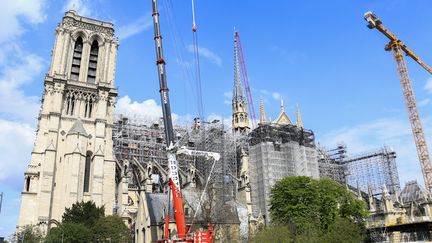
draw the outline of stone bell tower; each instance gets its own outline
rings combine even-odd
[[[60,221],[66,207],[70,207],[74,202],[92,200],[99,206],[105,205],[105,214],[112,214],[115,203],[115,176],[116,164],[113,154],[112,132],[114,107],[117,91],[114,85],[116,54],[118,46],[118,41],[114,34],[113,24],[79,16],[72,10],[65,13],[62,21],[56,29],[51,65],[44,81],[44,89],[36,139],[29,164],[24,176],[24,181],[18,227],[30,224],[49,225],[55,220]]]

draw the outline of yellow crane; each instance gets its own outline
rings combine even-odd
[[[393,33],[383,26],[381,20],[376,15],[371,12],[364,13],[364,19],[368,22],[367,26],[371,29],[375,28],[386,36],[390,41],[385,47],[386,52],[392,50],[395,61],[397,66],[397,70],[404,96],[414,138],[426,189],[430,192],[432,189],[432,173],[430,158],[418,110],[416,104],[412,87],[405,62],[403,52],[410,57],[430,73],[432,74],[432,68],[425,63]]]

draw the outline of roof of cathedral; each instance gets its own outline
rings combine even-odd
[[[82,121],[79,119],[77,119],[70,130],[69,129],[68,135],[78,134],[86,136],[88,136],[88,135],[84,128]]]
[[[403,190],[401,191],[400,196],[401,201],[404,203],[418,202],[425,201],[432,196],[431,195],[431,194],[424,189],[417,181],[411,181],[407,182]]]
[[[273,123],[280,125],[293,125],[290,119],[287,114],[286,114],[284,110],[284,106],[282,97],[281,96],[280,113],[276,119],[275,119]]]
[[[168,200],[168,195],[163,193],[146,193],[147,202],[150,219],[152,225],[164,223],[164,216],[165,218],[164,211],[165,210]],[[172,207],[173,208],[172,200],[170,200],[170,220],[171,222],[174,218],[173,212]]]
[[[168,201],[168,195],[164,193],[145,193],[147,200],[148,211],[150,217],[151,225],[159,225],[164,223],[164,212],[166,208]],[[231,203],[216,202],[213,210],[217,212],[212,213],[213,222],[217,223],[240,224],[238,213],[235,205]],[[182,191],[184,202],[193,210],[187,215],[185,214],[185,218],[186,222],[192,222],[193,218],[193,212],[200,204],[200,200],[201,190],[194,188],[186,188]],[[173,223],[174,219],[173,200],[170,200],[170,221]],[[200,210],[196,218],[197,222],[204,222],[203,210]]]

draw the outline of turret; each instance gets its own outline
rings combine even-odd
[[[264,104],[262,96],[260,99],[260,124],[266,124],[266,114],[264,108]]]
[[[296,107],[297,109],[297,121],[296,123],[297,127],[302,128],[303,128],[303,126],[301,114],[300,109],[298,103]]]

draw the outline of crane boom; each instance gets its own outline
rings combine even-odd
[[[409,56],[427,71],[431,74],[432,74],[432,68],[421,60],[417,54],[416,54],[408,47],[394,34],[386,28],[383,26],[381,21],[376,15],[371,12],[367,12],[364,17],[368,24],[367,26],[371,29],[375,28],[385,35],[390,41],[390,43],[394,42],[397,43],[407,56]],[[389,50],[391,49],[387,49],[385,50]]]
[[[152,12],[154,27],[154,36],[156,52],[156,62],[158,70],[158,75],[160,87],[160,92],[162,107],[166,142],[168,151],[167,152],[169,172],[169,185],[171,186],[173,199],[174,213],[177,229],[177,234],[179,238],[186,238],[186,227],[184,215],[183,202],[178,171],[178,165],[175,152],[171,151],[173,150],[174,137],[171,113],[169,98],[169,91],[167,83],[165,67],[165,62],[163,54],[162,38],[161,33],[157,0],[152,0]],[[169,215],[167,215],[167,220],[169,220]],[[165,237],[169,237],[166,234]]]
[[[432,168],[425,138],[413,91],[403,54],[404,53],[412,58],[422,67],[432,74],[432,68],[425,63],[393,33],[383,26],[381,20],[371,12],[366,12],[364,18],[368,23],[368,27],[371,29],[375,28],[391,40],[384,49],[388,51],[393,50],[393,56],[396,62],[397,70],[405,101],[409,117],[419,159],[425,186],[428,191],[432,191]]]
[[[164,239],[156,241],[159,242],[178,242],[191,243],[196,242],[213,243],[214,231],[210,223],[207,231],[196,231],[191,234],[186,231],[186,225],[183,204],[183,198],[180,185],[180,180],[178,172],[179,169],[176,154],[186,154],[196,156],[203,156],[207,158],[212,158],[216,161],[220,159],[220,155],[217,153],[202,151],[192,151],[183,147],[179,149],[178,144],[174,144],[174,134],[172,120],[169,97],[169,89],[168,89],[163,51],[158,8],[158,0],[152,0],[152,13],[154,28],[154,37],[156,53],[156,62],[158,71],[158,75],[160,87],[160,94],[162,106],[165,133],[166,139],[169,176],[168,183],[171,190],[173,199],[174,215],[177,231],[177,235],[170,239],[169,232],[169,210],[165,217]]]

